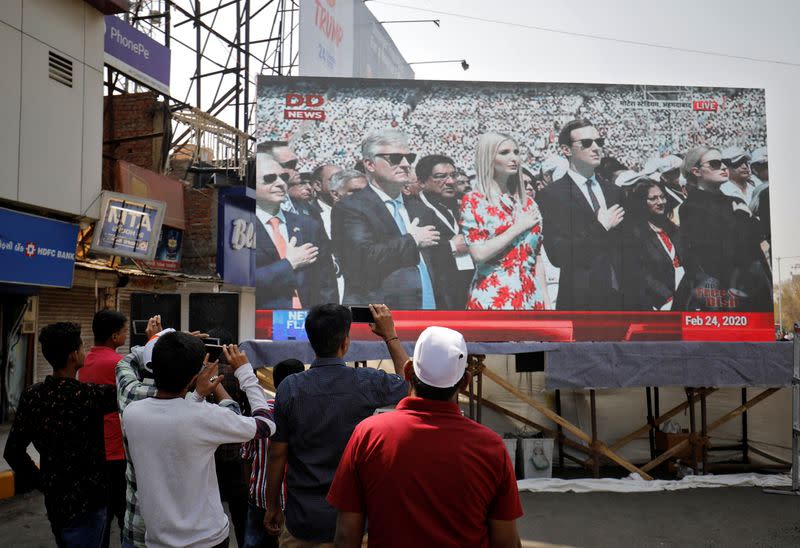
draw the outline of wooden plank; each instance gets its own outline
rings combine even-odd
[[[522,401],[526,402],[542,414],[574,435],[588,444],[594,450],[628,470],[636,473],[647,480],[653,479],[647,473],[617,455],[601,442],[592,443],[591,437],[576,426],[551,410],[546,406],[532,399],[495,373],[488,368],[483,370],[483,374],[514,395]]]
[[[613,451],[616,451],[649,431],[654,426],[646,424],[622,438],[608,447]],[[687,409],[689,404],[687,400],[674,407],[659,417],[655,417],[655,422],[658,426]],[[707,396],[717,390],[716,388],[707,388],[702,390]],[[693,397],[694,402],[699,397],[699,393]]]
[[[481,404],[492,410],[505,415],[520,422],[552,436],[557,440],[559,435],[557,431],[548,427],[539,424],[525,417],[507,409],[485,398],[481,398]],[[589,455],[592,451],[587,447],[567,438],[563,438],[563,443],[571,448],[575,449]],[[460,393],[466,395],[465,390]]]

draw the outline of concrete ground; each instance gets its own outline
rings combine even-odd
[[[592,547],[740,547],[800,547],[800,496],[765,495],[759,488],[718,488],[638,494],[592,493],[586,494],[520,493],[526,515],[517,522],[525,548],[553,545]],[[0,546],[27,548],[54,546],[44,509],[42,496],[38,493],[30,493],[0,501]],[[118,538],[116,525],[111,538]]]

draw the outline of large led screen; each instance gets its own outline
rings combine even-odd
[[[258,80],[256,154],[257,335],[272,337],[272,310],[304,310],[325,301],[354,305],[383,302],[393,308],[402,335],[411,337],[431,323],[457,328],[472,340],[770,340],[773,336],[767,141],[764,91],[759,89],[671,86],[264,77]],[[353,335],[368,336],[368,328],[359,325]]]

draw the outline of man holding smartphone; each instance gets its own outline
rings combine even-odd
[[[268,462],[266,530],[273,535],[280,535],[280,546],[332,546],[336,523],[336,511],[325,499],[343,450],[355,426],[378,408],[395,404],[408,394],[408,383],[399,375],[408,357],[397,336],[390,310],[384,305],[370,305],[374,323],[370,324],[374,333],[386,341],[394,366],[394,374],[370,368],[347,368],[344,358],[350,343],[351,311],[337,303],[313,307],[304,322],[309,341],[317,356],[309,370],[286,377],[277,390],[274,410],[277,432],[271,439]],[[286,480],[287,491],[285,517],[279,503],[279,494],[287,463]]]

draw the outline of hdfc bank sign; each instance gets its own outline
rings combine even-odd
[[[325,104],[325,100],[322,95],[314,94],[308,94],[288,93],[285,98],[285,104],[287,108],[284,111],[284,119],[291,120],[306,120],[325,121],[326,118],[325,111],[318,108]]]

